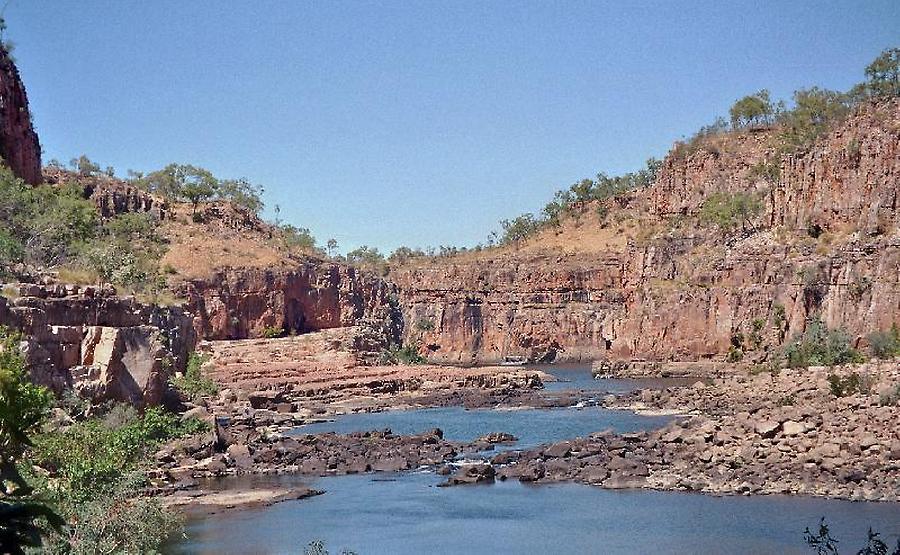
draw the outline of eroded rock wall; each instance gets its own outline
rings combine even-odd
[[[165,394],[167,381],[177,369],[183,369],[188,355],[196,343],[190,314],[179,308],[167,308],[144,304],[127,297],[119,297],[94,287],[64,286],[47,286],[29,284],[20,286],[13,299],[0,297],[0,324],[22,332],[27,365],[32,379],[60,393],[71,388],[94,400],[115,400],[129,402],[138,406],[161,403]]]
[[[262,336],[267,329],[280,329],[285,333],[298,333],[356,325],[367,319],[386,322],[398,335],[401,323],[396,309],[396,290],[394,286],[374,274],[344,265],[312,260],[290,270],[276,269],[272,270],[249,268],[221,270],[208,278],[188,281],[178,287],[177,294],[187,300],[188,306],[196,316],[195,327],[199,335],[207,339],[236,339]]]

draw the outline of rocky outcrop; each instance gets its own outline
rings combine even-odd
[[[407,341],[420,341],[434,360],[463,364],[499,362],[508,356],[525,356],[532,360],[634,359],[656,361],[721,359],[739,337],[759,336],[753,357],[760,357],[803,328],[808,317],[819,314],[829,326],[845,328],[860,347],[868,333],[900,322],[900,239],[897,201],[900,187],[900,102],[895,101],[863,108],[808,151],[784,158],[777,183],[759,177],[758,165],[776,159],[766,133],[727,135],[688,156],[668,156],[654,185],[629,197],[628,201],[646,234],[629,240],[626,247],[596,254],[567,254],[529,250],[433,261],[392,271],[389,278],[399,286]],[[714,229],[681,224],[698,213],[704,199],[715,191],[755,191],[764,201],[765,210],[743,233],[724,235]]]
[[[207,279],[191,280],[180,285],[176,294],[186,299],[190,308],[197,316],[195,326],[199,335],[208,339],[235,339],[262,336],[266,330],[280,330],[285,334],[352,326],[368,318],[383,323],[389,336],[398,336],[401,328],[399,313],[396,309],[396,291],[393,285],[373,274],[344,265],[314,260],[310,260],[293,269],[275,270],[247,268],[222,270]]]
[[[23,346],[30,375],[35,382],[45,385],[59,393],[72,388],[94,401],[115,400],[128,402],[139,406],[162,403],[167,389],[167,382],[176,370],[184,367],[186,360],[196,341],[190,314],[177,307],[168,308],[140,303],[133,298],[115,296],[114,292],[94,287],[63,285],[47,286],[28,284],[20,286],[14,299],[0,298],[0,324],[22,332],[24,337]]]
[[[126,181],[102,174],[94,175],[83,175],[57,167],[48,167],[43,169],[43,181],[50,184],[57,185],[71,184],[83,190],[84,197],[90,199],[96,206],[100,217],[106,219],[128,213],[148,213],[152,215],[158,220],[163,220],[171,215],[171,208],[165,199],[148,193]]]
[[[5,47],[0,44],[0,156],[13,173],[29,184],[35,185],[41,182],[41,150],[38,137],[33,128],[25,89],[17,68]]]

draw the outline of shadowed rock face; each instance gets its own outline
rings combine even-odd
[[[399,314],[394,314],[395,287],[377,276],[348,266],[318,261],[311,261],[291,270],[270,270],[246,268],[220,271],[210,278],[186,282],[178,289],[178,295],[187,299],[189,308],[196,315],[195,326],[199,335],[208,339],[235,339],[262,336],[265,328],[279,328],[285,333],[299,333],[355,325],[364,319],[375,319],[399,326]]]
[[[7,166],[19,177],[30,184],[35,185],[41,182],[41,151],[38,137],[33,128],[25,89],[15,65],[5,48],[0,44],[0,155]]]
[[[626,248],[593,255],[506,253],[474,260],[456,259],[393,271],[389,277],[400,288],[407,340],[421,338],[434,361],[490,363],[511,355],[572,360],[598,358],[672,360],[718,359],[729,350],[734,333],[748,334],[753,320],[764,321],[763,334],[772,345],[804,329],[806,317],[819,313],[829,326],[845,328],[858,343],[872,330],[888,328],[900,318],[900,238],[897,233],[900,186],[900,102],[893,101],[859,111],[807,152],[785,158],[777,184],[753,177],[752,167],[775,154],[763,133],[724,136],[715,147],[681,158],[667,157],[653,186],[633,194],[629,202],[643,210],[642,225],[661,229],[645,241],[630,240]],[[714,230],[671,228],[672,218],[697,216],[705,198],[714,192],[755,190],[765,204],[754,233],[726,238]],[[834,245],[810,238],[805,231],[814,224],[837,239]],[[430,321],[434,330],[417,330],[412,322]],[[781,306],[783,323],[775,321]]]

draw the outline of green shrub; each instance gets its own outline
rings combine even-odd
[[[785,347],[784,355],[790,368],[799,368],[811,366],[830,366],[851,363],[859,363],[865,360],[862,354],[850,346],[849,336],[841,330],[829,330],[819,318],[811,318],[807,324],[806,330]]]
[[[263,329],[262,333],[262,337],[271,339],[275,338],[284,337],[285,333],[283,328],[276,326],[268,326]]]
[[[730,363],[735,363],[739,362],[743,359],[744,353],[739,347],[731,346],[726,356],[726,361]]]
[[[757,196],[751,193],[739,192],[734,193],[718,192],[710,195],[704,202],[699,214],[700,221],[715,225],[724,232],[731,232],[739,225],[743,231],[752,226],[752,219],[762,211],[762,204]]]
[[[777,184],[780,180],[781,174],[780,163],[776,161],[763,160],[756,164],[750,168],[749,175],[750,179],[760,179],[772,184]]]
[[[778,136],[783,151],[792,152],[806,149],[817,139],[830,129],[834,124],[843,120],[849,112],[851,103],[850,98],[845,94],[835,91],[813,87],[814,88],[797,90],[794,94],[794,108],[779,114],[781,129]]]
[[[208,397],[216,394],[219,388],[214,381],[202,375],[202,366],[211,359],[210,355],[195,352],[190,355],[183,375],[174,377],[169,382],[186,397],[192,401],[196,401],[204,397]]]
[[[37,430],[44,420],[50,405],[51,395],[45,388],[30,383],[25,376],[25,364],[19,349],[20,336],[0,326],[0,553],[21,553],[23,548],[40,546],[43,521],[53,528],[61,526],[62,520],[40,495],[35,494],[33,490],[34,480],[27,480],[21,475],[20,467],[27,467],[22,458],[25,451],[31,444],[31,437]]]
[[[198,205],[209,200],[227,200],[247,209],[256,214],[263,208],[262,187],[253,184],[244,179],[224,180],[217,178],[208,170],[197,166],[173,163],[160,170],[155,171],[145,176],[141,174],[133,174],[132,183],[140,188],[173,200],[190,202],[193,208],[192,212],[195,216]]]
[[[415,365],[423,364],[427,363],[427,359],[421,355],[417,344],[407,344],[402,346],[392,345],[381,353],[380,362],[382,364],[394,365],[398,364]]]
[[[865,73],[868,78],[867,86],[871,94],[878,96],[900,96],[900,48],[885,49],[866,69]]]
[[[116,427],[105,424],[101,419],[95,418],[75,424],[63,430],[46,433],[36,437],[31,459],[34,463],[47,470],[58,483],[58,492],[65,499],[72,502],[83,502],[112,493],[112,487],[129,472],[140,469],[150,451],[162,441],[197,433],[206,429],[208,425],[196,419],[183,420],[177,415],[158,408],[148,408],[144,414]]]
[[[843,378],[835,374],[828,375],[827,380],[832,394],[836,397],[844,397],[858,392],[863,393],[860,376],[855,372]]]
[[[67,504],[67,515],[71,524],[66,528],[49,534],[44,546],[47,552],[76,555],[90,555],[100,553],[159,553],[162,545],[180,526],[180,516],[166,510],[158,500],[144,494],[147,479],[141,472],[129,472],[111,486],[108,494],[91,498],[79,503]]]
[[[877,331],[869,334],[868,338],[872,355],[877,358],[882,359],[891,359],[900,355],[900,328],[896,323],[887,331]]]

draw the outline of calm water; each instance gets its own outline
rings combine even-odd
[[[390,428],[395,434],[414,434],[441,427],[446,439],[457,441],[470,441],[482,435],[492,432],[509,432],[520,439],[513,447],[524,448],[574,437],[583,437],[593,432],[609,429],[619,432],[626,432],[663,427],[672,417],[649,417],[639,416],[627,411],[614,411],[597,407],[546,409],[500,410],[480,409],[468,410],[456,407],[407,411],[389,411],[378,413],[356,414],[339,417],[334,421],[297,427],[297,434],[309,434],[327,432],[346,433]]]
[[[270,507],[208,517],[188,523],[188,539],[171,549],[182,554],[299,554],[312,539],[324,539],[332,553],[349,548],[363,555],[377,554],[472,553],[652,553],[656,554],[717,553],[741,554],[809,552],[802,542],[802,530],[826,516],[845,553],[856,552],[865,540],[865,530],[871,525],[895,542],[900,530],[900,504],[857,503],[806,498],[776,497],[717,497],[669,492],[613,491],[575,484],[528,486],[515,482],[448,488],[435,487],[444,479],[429,472],[332,477],[313,480],[313,486],[328,492],[312,499],[281,503]],[[627,412],[589,407],[501,411],[448,408],[349,415],[330,422],[301,427],[297,433],[338,432],[390,428],[396,433],[416,433],[440,426],[448,439],[466,441],[488,432],[505,431],[520,437],[517,448],[574,437],[609,428],[622,432],[659,427],[670,419],[666,417],[640,417]],[[548,386],[548,391],[581,390],[585,399],[641,387],[663,387],[677,383],[672,380],[591,380],[588,368],[550,368],[565,381]],[[239,478],[241,484],[301,483],[298,477]],[[221,483],[224,488],[236,484],[234,480]]]
[[[191,523],[186,531],[190,539],[174,552],[188,554],[300,554],[304,545],[317,538],[325,541],[333,554],[346,547],[362,555],[385,554],[508,554],[535,553],[681,554],[708,553],[723,554],[810,553],[801,540],[804,527],[817,525],[819,517],[826,516],[845,553],[855,553],[864,541],[869,524],[895,541],[900,530],[900,504],[859,503],[784,497],[716,497],[684,493],[641,491],[613,491],[574,484],[528,486],[515,482],[448,488],[435,487],[443,478],[427,473],[360,475],[319,479],[312,484],[328,492],[316,498],[279,504],[267,508],[220,515]]]

